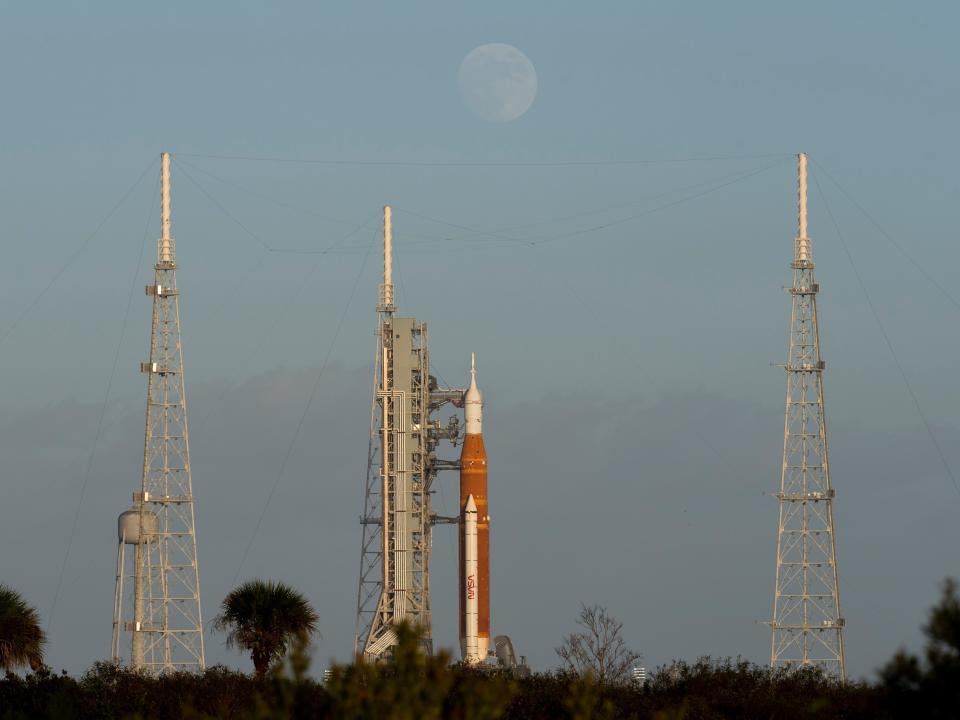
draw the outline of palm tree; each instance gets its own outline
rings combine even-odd
[[[294,639],[306,642],[316,630],[318,615],[309,602],[301,593],[282,583],[251,579],[229,593],[222,603],[221,612],[213,621],[214,630],[228,632],[225,644],[229,647],[236,646],[250,652],[257,676],[263,678],[271,664],[285,654],[289,642]]]
[[[27,603],[19,593],[5,585],[0,584],[0,667],[5,671],[11,671],[16,667],[29,665],[32,670],[39,670],[43,664],[43,646],[47,638],[41,627],[37,611]]]

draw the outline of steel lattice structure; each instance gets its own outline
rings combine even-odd
[[[121,629],[132,632],[130,667],[156,674],[166,671],[205,668],[204,647],[188,432],[176,275],[175,242],[170,236],[169,153],[161,155],[161,228],[154,283],[145,290],[154,299],[149,361],[140,365],[148,379],[145,438],[141,491],[134,494],[134,508],[121,515],[114,625],[113,656],[119,662]],[[127,543],[134,546],[132,577],[132,608],[123,591],[125,570],[124,547]]]
[[[432,653],[432,627],[429,566],[434,522],[457,522],[456,518],[437,518],[431,511],[431,487],[439,469],[455,469],[459,463],[437,460],[433,452],[441,438],[456,440],[460,427],[454,420],[444,429],[430,416],[446,402],[459,401],[464,391],[439,389],[430,373],[427,325],[409,317],[396,317],[392,276],[392,209],[384,207],[384,281],[379,290],[378,319],[368,455],[362,522],[362,541],[354,651],[373,661],[390,657],[396,638],[393,626],[403,620],[421,627],[425,649]]]
[[[392,276],[392,232],[390,207],[384,208],[384,283],[380,286],[374,397],[372,407],[363,524],[363,536],[355,644],[357,651],[374,660],[388,654],[395,642],[394,624],[404,619],[425,629],[425,641],[430,644],[429,548],[431,540],[429,487],[425,471],[429,409],[429,361],[426,326],[412,318],[395,318]]]
[[[800,153],[798,179],[798,233],[793,264],[792,307],[789,360],[786,366],[787,383],[781,491],[779,495],[779,517],[775,593],[773,606],[771,660],[773,666],[813,665],[840,679],[845,679],[843,635],[844,620],[841,613],[833,515],[834,492],[830,480],[826,427],[824,413],[823,372],[826,364],[821,360],[816,298],[820,287],[815,281],[811,245],[807,232],[807,158]]]

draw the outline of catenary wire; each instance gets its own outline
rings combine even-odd
[[[156,157],[142,172],[136,180],[123,194],[117,202],[103,218],[92,233],[85,238],[76,251],[68,257],[43,288],[21,312],[0,337],[0,346],[4,343],[15,330],[26,316],[40,301],[55,284],[63,274],[83,252],[139,185],[148,172],[157,162]]]
[[[895,349],[854,260],[848,245],[817,178],[813,178],[825,208],[840,242],[849,261],[855,277],[865,298],[867,304],[901,377],[907,391],[913,402],[924,427],[938,455],[946,474],[956,491],[960,495],[960,486],[951,468],[926,416]]]
[[[275,480],[271,487],[249,540],[245,548],[233,580],[235,585],[257,536],[272,499],[284,474],[286,467],[301,433],[303,425],[317,392],[320,382],[328,365],[340,334],[350,307],[354,298],[369,257],[377,237],[375,233],[362,260],[361,265],[353,284],[346,304],[340,317],[326,354],[312,386],[306,404],[298,422],[290,443],[282,460]]]
[[[93,444],[87,462],[76,507],[74,511],[70,534],[58,578],[47,622],[48,631],[52,626],[56,608],[61,591],[79,521],[79,517],[91,475],[94,461],[103,429],[105,416],[117,369],[121,350],[126,331],[136,285],[140,274],[151,221],[156,205],[157,190],[159,185],[159,177],[155,186],[152,200],[146,223],[135,270],[131,283],[126,306],[121,323],[121,329],[115,350],[112,364],[98,418]]]
[[[499,244],[484,246],[489,249],[516,247],[532,247],[611,228],[674,206],[686,203],[747,179],[778,166],[794,156],[777,156],[780,160],[750,171],[727,174],[712,181],[703,181],[655,195],[644,200],[627,202],[558,218],[532,222],[493,231],[482,230],[428,216],[424,214],[403,208],[397,208],[400,212],[429,221],[463,230],[469,233],[488,237]],[[709,183],[715,183],[703,191],[674,200],[635,214],[609,222],[563,233],[529,238],[505,236],[502,233],[575,218],[607,211],[619,207],[632,205],[703,186]],[[231,213],[194,178],[188,174],[191,180],[220,211],[265,249],[270,252],[300,254],[329,254],[334,248],[317,250],[294,248],[276,248],[269,245]],[[412,241],[406,245],[421,245],[427,243],[457,240],[465,241],[465,238],[438,238],[427,241]],[[350,254],[352,250],[344,249],[343,254]],[[182,169],[185,164],[181,159],[179,163]]]
[[[245,233],[254,240],[266,251],[270,253],[281,254],[324,255],[330,254],[342,241],[352,236],[352,234],[324,249],[318,250],[306,248],[282,248],[271,246],[242,222],[221,203],[198,181],[188,172],[183,162],[175,160],[178,166],[184,174],[201,192],[206,198]]]
[[[503,235],[503,233],[516,231],[544,225],[560,223],[625,207],[632,207],[678,193],[686,192],[700,187],[740,176],[745,171],[741,170],[714,179],[701,181],[642,198],[613,204],[562,216],[555,216],[545,219],[533,221],[492,230],[481,230],[434,217],[402,207],[394,209],[405,214],[431,222],[466,231],[470,234],[483,235],[495,240],[508,240],[522,243],[526,243],[529,239]],[[462,237],[449,236],[427,241],[414,241],[418,244],[467,239]]]
[[[745,155],[725,155],[659,159],[654,158],[613,160],[609,159],[545,161],[490,161],[486,162],[454,161],[406,161],[309,158],[192,153],[177,152],[177,156],[226,160],[341,166],[402,167],[501,168],[513,167],[520,168],[536,168],[618,166],[653,165],[758,159],[778,157],[782,158],[793,157],[792,154],[776,153]]]
[[[818,168],[883,236],[893,245],[902,256],[956,308],[960,309],[960,302],[915,259],[911,256],[895,238],[888,232],[884,228],[827,170],[822,164],[814,160],[814,162]]]
[[[530,245],[538,246],[618,226],[631,221],[645,217],[661,211],[675,207],[700,198],[756,176],[785,163],[785,160],[780,160],[763,167],[701,191],[654,207],[642,212],[623,218],[599,225],[543,238],[532,239]]]
[[[274,248],[269,245],[231,213],[215,198],[191,175],[182,162],[176,160],[176,163],[184,174],[201,192],[214,205],[246,234],[258,243],[262,248],[268,252],[274,252]]]
[[[350,225],[353,221],[337,218],[333,218],[289,202],[259,192],[217,175],[193,163],[190,163],[177,156],[178,163],[221,183],[232,187],[251,196],[265,200],[282,208],[293,210],[329,222],[346,225]]]
[[[252,353],[259,353],[279,323],[284,318],[323,259],[323,256],[356,235],[376,217],[377,213],[372,213],[364,221],[357,225],[349,232],[339,237],[323,250],[312,253],[316,258],[300,283],[289,297],[284,307],[284,312],[275,315],[273,323],[266,328],[253,348]],[[202,429],[214,414],[214,408],[228,395],[241,384],[237,382],[229,385],[220,392],[205,414],[197,424],[194,429]],[[261,255],[261,260],[247,274],[252,275],[259,270],[266,255]],[[237,222],[235,218],[225,211],[225,216],[233,222]],[[175,161],[179,168],[183,170],[183,161]],[[217,203],[211,203],[221,211],[225,210]],[[204,194],[208,199],[212,201],[211,196]]]
[[[794,156],[789,156],[789,158],[772,163],[746,173],[739,174],[732,179],[719,183],[701,191],[655,206],[644,211],[601,224],[557,234],[524,238],[503,237],[504,245],[484,245],[485,249],[520,248],[537,248],[551,243],[608,229],[687,203],[749,179],[781,165]],[[438,253],[440,249],[430,249],[430,253]],[[407,250],[408,254],[419,252],[416,250]],[[488,234],[488,232],[476,230],[477,233]]]
[[[273,315],[273,321],[264,330],[250,352],[244,354],[246,356],[254,356],[259,355],[272,334],[283,319],[287,318],[294,304],[323,260],[323,257],[318,255],[299,284],[290,295],[286,302],[282,311]],[[224,388],[210,405],[208,410],[197,425],[197,429],[203,428],[213,415],[215,408],[233,391],[240,386],[241,382],[235,382]],[[366,227],[377,217],[378,213],[374,212],[352,230],[334,242],[330,247],[337,245],[356,235]]]

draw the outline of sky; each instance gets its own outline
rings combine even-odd
[[[104,4],[6,4],[0,12],[0,229],[5,255],[0,271],[0,451],[0,581],[19,589],[44,617],[50,665],[78,673],[109,654],[116,554],[116,520],[140,482],[146,383],[138,368],[148,349],[150,307],[140,288],[150,281],[159,223],[156,206],[159,152],[173,152],[172,191],[204,618],[240,579],[265,576],[301,588],[321,615],[315,671],[352,653],[382,205],[394,206],[398,307],[428,323],[433,370],[449,386],[466,383],[470,351],[477,351],[490,465],[493,623],[538,670],[558,665],[553,649],[573,627],[581,602],[606,605],[649,666],[707,655],[767,662],[773,588],[784,385],[792,246],[796,230],[795,152],[811,159],[810,232],[816,262],[841,592],[849,673],[867,679],[900,647],[921,648],[921,626],[945,576],[958,576],[960,442],[956,281],[960,97],[955,4],[593,3],[164,3],[162,7]],[[460,63],[486,42],[515,45],[536,67],[536,99],[519,119],[495,124],[470,112],[457,86]],[[433,541],[434,637],[438,646],[456,647],[454,532],[442,525]],[[247,669],[250,661],[207,634],[207,660]],[[452,512],[457,479],[446,475],[434,500],[442,515]]]

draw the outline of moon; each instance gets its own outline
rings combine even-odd
[[[535,99],[537,90],[537,74],[534,66],[524,53],[509,44],[493,43],[479,46],[466,55],[460,66],[458,78],[460,93],[465,104],[472,113],[483,120],[500,123],[516,120],[527,112]]]

